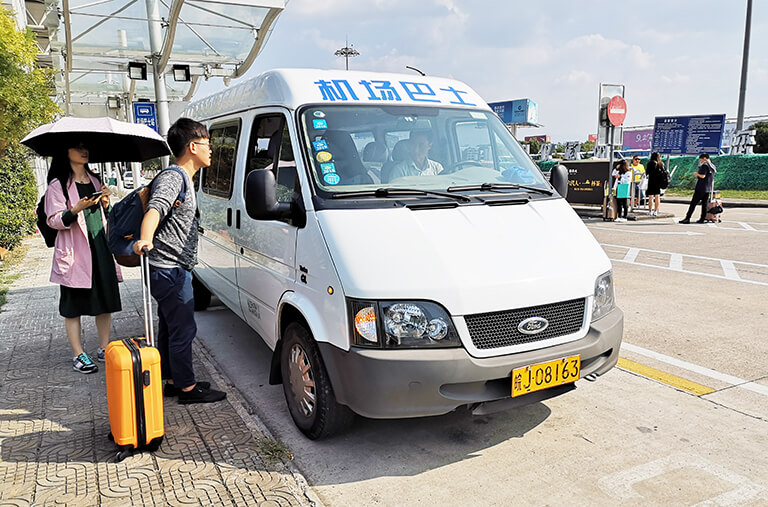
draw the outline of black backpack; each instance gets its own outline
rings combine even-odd
[[[47,214],[45,210],[45,193],[41,198],[37,206],[36,212],[37,218],[36,224],[38,229],[45,241],[47,247],[54,247],[58,231],[58,230],[50,227],[47,223]],[[63,182],[58,182],[61,184],[63,192],[67,205],[69,202],[67,190]]]
[[[660,180],[660,189],[667,189],[669,185],[670,181],[670,174],[666,167],[662,164],[659,164]]]

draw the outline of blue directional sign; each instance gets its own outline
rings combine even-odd
[[[661,154],[678,155],[693,155],[703,153],[718,154],[721,146],[725,123],[725,114],[720,115],[683,116],[671,117],[656,117],[654,125],[652,150],[657,151]]]
[[[156,108],[155,104],[150,102],[134,102],[133,105],[134,123],[143,123],[158,132]]]

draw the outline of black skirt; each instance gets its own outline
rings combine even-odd
[[[100,205],[95,205],[83,211],[86,223],[92,263],[92,288],[76,288],[61,286],[59,310],[62,317],[69,318],[79,317],[83,315],[93,316],[121,311],[121,306],[117,276],[113,257],[108,247],[106,236],[102,223]],[[95,190],[92,184],[77,184],[79,196],[83,197],[92,194]]]

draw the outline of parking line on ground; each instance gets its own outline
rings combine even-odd
[[[701,366],[634,345],[623,341],[621,348],[625,350],[669,364],[725,383],[740,388],[768,397],[768,386],[763,385]]]
[[[666,372],[636,362],[623,357],[619,357],[617,365],[620,368],[635,373],[698,396],[714,393],[717,390],[712,388]]]

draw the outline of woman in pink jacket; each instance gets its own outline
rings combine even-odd
[[[87,146],[80,144],[70,148],[59,156],[54,156],[49,170],[45,204],[48,225],[58,231],[55,243],[52,269],[50,281],[61,285],[59,310],[65,321],[66,332],[74,353],[73,368],[82,373],[92,373],[99,370],[92,357],[84,352],[81,337],[81,315],[94,315],[99,339],[99,348],[96,355],[99,360],[104,361],[104,350],[109,341],[111,324],[111,313],[121,310],[118,282],[122,278],[119,268],[115,263],[107,244],[106,232],[106,216],[109,211],[108,189],[102,186],[98,177],[90,171],[87,165],[89,153]],[[66,194],[61,182],[65,184]]]

